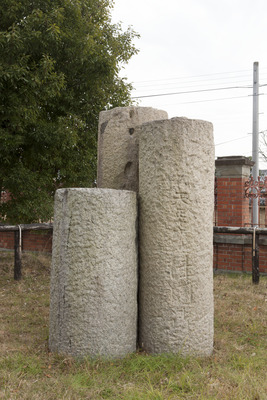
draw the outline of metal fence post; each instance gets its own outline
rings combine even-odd
[[[18,230],[15,230],[14,233],[14,279],[16,280],[20,280],[22,276],[21,269],[22,262],[21,259],[21,253],[22,255],[21,248],[21,228],[19,224],[18,226]]]
[[[259,284],[259,233],[257,236],[257,228],[255,227],[253,231],[253,239],[252,244],[253,242],[252,251],[252,282],[255,284]]]

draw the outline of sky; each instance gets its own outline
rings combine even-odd
[[[125,30],[130,25],[141,37],[133,42],[139,50],[119,74],[133,84],[132,97],[137,97],[139,106],[153,107],[167,111],[170,118],[175,117],[184,117],[209,121],[213,123],[214,131],[215,153],[216,157],[236,155],[252,156],[253,98],[253,62],[259,62],[259,132],[267,131],[267,0],[262,0],[115,0],[112,15],[113,23],[120,22]],[[260,156],[260,168],[267,169],[267,164]],[[261,145],[263,151],[265,146]]]

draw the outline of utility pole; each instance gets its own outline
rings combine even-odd
[[[252,176],[254,181],[257,181],[259,176],[259,63],[254,61],[253,68],[253,118],[252,141],[252,161],[254,161],[254,165],[252,169]],[[258,209],[258,199],[257,197],[253,199],[253,218],[252,222],[254,227],[257,227],[259,222]]]

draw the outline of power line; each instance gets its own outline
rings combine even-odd
[[[215,147],[221,145],[229,143],[235,141],[243,139],[249,137],[247,136],[248,135],[244,136],[238,138],[232,139],[228,141],[223,142],[216,144],[215,143]]]
[[[162,81],[179,80],[183,79],[182,80],[194,78],[210,77],[211,76],[221,75],[237,73],[244,72],[249,73],[245,75],[249,77],[251,76],[251,70],[237,70],[235,71],[221,72],[205,74],[198,75],[184,76],[168,78],[162,78],[151,80],[136,81],[135,83],[140,83],[155,82]],[[267,68],[261,68],[261,71],[266,70],[267,70]],[[223,77],[219,79],[227,79],[227,77]],[[235,77],[230,77],[233,78]]]
[[[247,75],[245,76],[239,76],[227,77],[215,78],[200,80],[189,80],[183,79],[182,83],[186,84],[191,83],[211,82],[215,81],[216,82],[224,80],[243,78],[242,81],[244,81],[244,79],[249,80],[250,77]],[[157,86],[170,85],[180,83],[176,81],[178,80],[180,81],[182,80],[178,78],[174,78],[172,79],[162,79],[151,81],[151,83],[144,85],[139,85],[137,81],[133,83],[137,84],[139,88],[155,86],[155,82],[163,82],[161,83],[156,84]],[[211,84],[217,84],[215,83],[208,83]]]
[[[233,139],[223,142],[215,144],[215,147],[218,146],[229,143],[235,141],[242,140],[240,139],[248,138],[248,136],[246,135],[238,138]],[[266,130],[263,130],[258,133],[263,133],[267,132],[267,128]]]
[[[177,105],[182,104],[190,104],[199,103],[210,102],[217,101],[228,100],[235,99],[248,98],[249,96],[247,95],[245,96],[236,96],[224,98],[220,98],[204,100],[192,101],[186,102],[176,103]]]
[[[207,74],[193,75],[189,76],[185,76],[169,78],[160,79],[150,80],[138,81],[135,83],[140,83],[151,82],[160,80],[164,80],[181,79],[198,78],[208,76],[208,77],[211,76],[229,74],[233,73],[246,72],[252,72],[249,70],[238,70],[240,71],[224,72],[220,72]]]
[[[154,85],[149,85],[141,86],[137,88],[136,87],[133,89],[139,92],[151,90],[163,90],[163,88],[161,89],[159,88],[163,86],[167,88],[171,86],[176,86],[177,89],[181,88],[182,89],[194,87],[205,86],[224,85],[241,84],[242,86],[247,85],[245,86],[250,86],[250,83],[246,83],[249,81],[239,80],[224,82],[218,82],[216,79],[216,82],[213,82],[209,83],[209,81],[199,81],[181,82],[179,86],[177,88],[177,83],[173,82]]]
[[[210,85],[214,84],[218,84],[218,81],[228,80],[231,79],[231,80],[235,79],[234,82],[244,82],[244,80],[249,81],[247,80],[251,81],[251,77],[250,75],[246,75],[242,76],[241,75],[237,76],[231,76],[216,78],[197,80],[189,80],[180,78],[162,79],[147,81],[148,82],[152,82],[147,84],[143,85],[138,84],[138,82],[134,82],[132,83],[140,88],[154,87],[156,82],[156,86],[162,86],[166,85],[167,86],[181,83],[182,84],[188,84],[193,83],[204,84],[205,81],[206,82],[213,82],[211,83],[205,83]],[[261,76],[266,76],[267,74],[266,72],[265,74],[261,74]],[[181,81],[182,79],[182,82],[177,82],[177,80]],[[239,79],[242,78],[242,80]]]
[[[253,96],[254,95],[247,95],[243,96],[236,96],[221,98],[210,99],[204,100],[198,100],[194,101],[182,102],[177,103],[177,102],[169,104],[167,104],[167,106],[181,105],[186,104],[204,103],[207,102],[222,101],[226,100],[239,99],[245,98],[247,99]],[[262,93],[259,95],[266,95],[266,93]],[[164,105],[166,106],[166,104]]]
[[[160,94],[153,94],[149,95],[135,96],[131,98],[133,99],[137,99],[146,98],[157,97],[173,95],[187,94],[194,93],[207,92],[234,89],[244,89],[242,88],[249,89],[253,87],[251,86],[234,86],[232,87],[219,88],[207,89],[202,89],[190,91],[172,92]]]

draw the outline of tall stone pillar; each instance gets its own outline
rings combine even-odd
[[[213,217],[214,195],[214,149],[212,124],[208,122],[183,118],[175,118],[168,120],[156,121],[143,124],[139,129],[139,171],[140,219],[140,301],[139,305],[140,321],[140,345],[146,350],[153,353],[171,352],[184,354],[211,355],[213,347]]]
[[[250,175],[250,170],[254,163],[249,158],[241,156],[231,156],[227,157],[219,157],[215,160],[217,183],[217,226],[231,226],[240,227],[249,226],[251,222],[249,214],[249,199],[244,196],[244,186]]]
[[[101,112],[99,118],[98,147],[98,161],[97,184],[98,188],[105,188],[122,189],[138,191],[138,137],[136,127],[145,122],[169,118],[167,112],[148,107],[132,107],[117,108],[110,110]]]
[[[137,308],[137,260],[136,237],[136,220],[137,216],[136,193],[128,191],[119,191],[107,189],[61,189],[56,192],[52,263],[51,287],[50,326],[49,348],[53,351],[74,356],[97,356],[120,357],[136,350]]]

